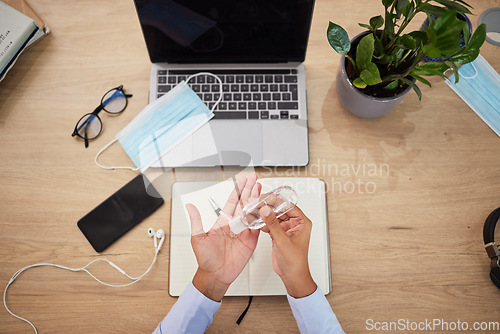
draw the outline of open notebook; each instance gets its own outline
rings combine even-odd
[[[231,180],[221,182],[178,182],[173,184],[172,193],[169,292],[170,296],[179,296],[192,279],[197,269],[197,262],[190,243],[190,225],[188,215],[184,206],[188,203],[194,204],[200,212],[202,218],[204,230],[208,231],[215,221],[217,217],[208,199],[210,195],[222,209],[235,184]],[[328,230],[325,183],[317,178],[267,178],[258,180],[262,185],[262,193],[269,191],[279,186],[288,185],[295,189],[298,195],[298,205],[313,223],[309,248],[309,261],[311,273],[314,280],[324,293],[328,294],[331,290]],[[249,262],[240,275],[233,283],[227,292],[226,296],[286,295],[286,291],[281,280],[275,273],[272,267],[271,252],[272,243],[268,234],[261,232],[257,247]]]

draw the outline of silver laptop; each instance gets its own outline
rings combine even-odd
[[[315,0],[204,0],[184,1],[162,0],[134,0],[151,61],[150,103],[190,75],[204,71],[217,75],[222,81],[222,87],[212,76],[198,76],[188,83],[210,108],[222,94],[222,100],[214,111],[215,116],[212,120],[165,155],[152,167],[210,166],[305,166],[309,161],[305,71],[303,63],[305,56]]]

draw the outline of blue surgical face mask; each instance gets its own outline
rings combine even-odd
[[[459,82],[455,84],[455,78],[453,74],[446,82],[462,99],[470,108],[474,110],[479,117],[500,137],[500,76],[486,60],[480,54],[477,59],[470,63],[464,65],[459,68],[460,77]]]
[[[116,135],[115,139],[105,146],[95,157],[95,161],[98,166],[107,169],[117,169],[122,168],[136,170],[143,172],[175,146],[210,120],[214,115],[192,89],[183,81],[170,91],[144,108],[127,126]],[[117,140],[119,142],[136,167],[109,167],[99,164],[97,160],[101,153]]]

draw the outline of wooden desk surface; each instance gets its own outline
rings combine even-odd
[[[357,118],[342,108],[335,92],[335,80],[340,58],[327,43],[325,33],[329,19],[343,25],[352,37],[363,29],[356,24],[381,13],[381,2],[364,0],[358,8],[346,0],[317,0],[306,61],[308,96],[310,165],[306,168],[269,170],[257,169],[260,176],[313,176],[323,178],[329,186],[328,199],[333,291],[327,298],[346,332],[364,333],[367,321],[422,321],[436,319],[447,321],[500,321],[500,292],[488,279],[489,263],[482,242],[483,223],[488,214],[500,204],[500,140],[439,78],[432,79],[433,88],[423,87],[423,98],[420,103],[414,93],[409,93],[399,107],[382,118],[370,120]],[[0,181],[0,282],[3,286],[17,269],[38,262],[51,262],[75,267],[84,265],[98,256],[77,228],[76,221],[136,175],[127,171],[106,171],[96,167],[93,160],[96,152],[133,118],[147,103],[150,63],[132,1],[71,1],[29,0],[50,27],[53,33],[24,53],[0,86]],[[168,296],[169,245],[167,240],[153,269],[139,284],[117,290],[99,285],[83,273],[72,273],[51,268],[32,269],[21,275],[9,290],[8,303],[14,312],[31,320],[42,333],[140,333],[153,331],[177,299]],[[226,298],[208,333],[299,332],[285,297],[256,297],[242,325],[236,326],[235,321],[246,305],[248,298]],[[149,226],[169,231],[170,204],[168,197],[164,206],[103,253],[132,275],[139,275],[147,268],[153,255],[152,242],[145,233]],[[81,141],[70,136],[76,121],[84,114],[92,111],[105,91],[120,84],[134,94],[126,111],[118,117],[102,116],[105,130],[86,150]],[[216,179],[222,177],[220,168],[200,174],[195,171],[180,171],[161,180],[166,190],[173,179]],[[28,325],[10,316],[0,307],[0,333],[25,333],[31,330]],[[103,280],[119,283],[126,282],[113,270],[97,263],[92,269]],[[499,49],[486,43],[480,53],[500,72]],[[472,1],[476,15],[471,20],[475,28],[480,13],[490,7],[500,6],[498,0]],[[101,159],[108,163],[129,163],[120,147],[114,147]]]

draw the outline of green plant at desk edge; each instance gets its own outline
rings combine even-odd
[[[479,50],[486,38],[486,26],[482,23],[471,36],[466,22],[457,18],[457,13],[471,14],[470,10],[471,6],[464,1],[459,0],[382,0],[385,10],[384,18],[380,15],[372,17],[367,24],[358,23],[362,27],[367,28],[370,32],[360,40],[355,50],[351,50],[351,45],[347,32],[337,24],[330,22],[327,31],[327,39],[334,50],[348,59],[350,63],[345,62],[352,84],[368,95],[378,96],[376,92],[395,95],[403,86],[410,85],[421,100],[421,92],[413,78],[431,87],[431,83],[423,77],[436,75],[446,78],[444,73],[449,69],[453,69],[457,83],[459,79],[458,66],[474,61],[479,54]],[[429,21],[429,25],[425,26],[425,31],[418,30],[407,33],[403,33],[405,29],[418,12],[423,12],[427,14]],[[424,55],[431,58],[442,58],[437,61],[427,62],[421,62]],[[466,45],[461,46],[462,38]]]

